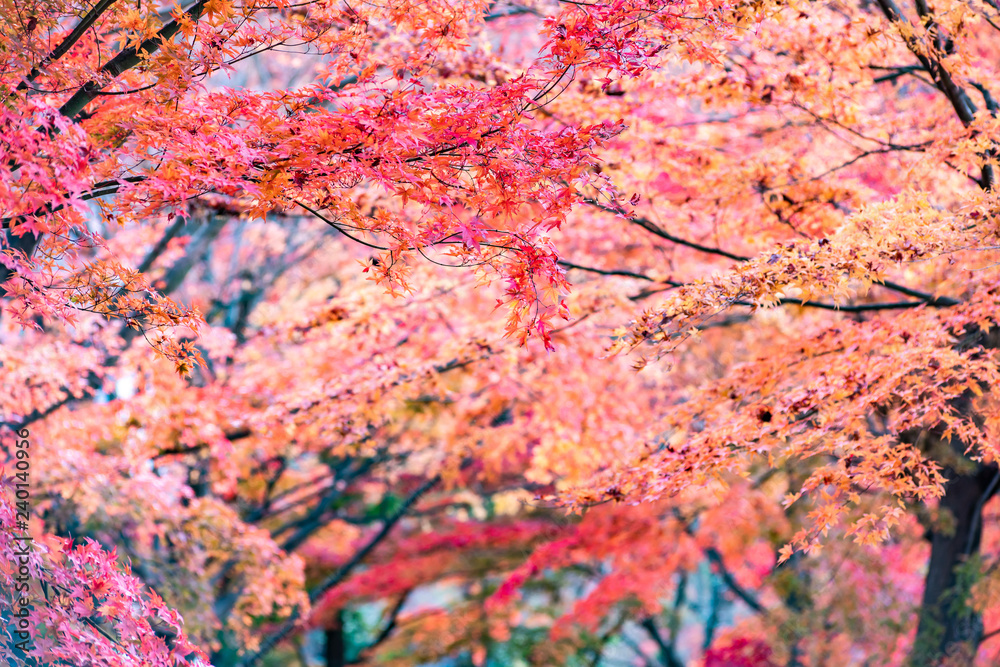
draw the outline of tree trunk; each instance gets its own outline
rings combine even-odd
[[[325,633],[325,655],[327,667],[345,667],[347,663],[346,660],[346,647],[343,626],[338,613],[336,619],[330,627],[326,628]]]
[[[970,665],[983,633],[981,617],[968,606],[969,591],[977,573],[962,571],[962,567],[979,551],[982,528],[981,516],[983,505],[996,490],[998,478],[997,467],[980,465],[970,472],[962,475],[947,469],[948,480],[939,507],[941,515],[932,528],[930,538],[932,546],[916,639],[911,656],[911,664],[915,667],[937,665],[942,656],[950,656]]]

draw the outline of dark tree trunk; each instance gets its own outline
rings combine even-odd
[[[11,249],[20,251],[30,258],[33,254],[42,235],[37,236],[32,233],[26,233],[20,236],[15,236],[11,233],[7,231],[5,247]],[[0,265],[0,285],[2,285],[10,279],[14,272],[1,263]],[[7,290],[0,286],[0,298],[6,296]]]
[[[960,570],[979,550],[982,528],[981,516],[983,505],[996,490],[998,475],[996,466],[980,466],[968,473],[960,475],[949,469],[945,492],[939,504],[941,516],[930,532],[931,553],[922,602],[917,634],[911,658],[913,667],[936,665],[942,656],[967,657],[970,665],[983,633],[981,618],[968,605],[969,589],[974,580],[974,572],[962,577]]]
[[[333,624],[325,630],[325,655],[327,667],[344,667],[347,665],[345,653],[346,648],[343,627],[338,614],[336,619]]]

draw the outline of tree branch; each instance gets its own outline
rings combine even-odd
[[[732,575],[725,566],[721,554],[713,547],[708,547],[703,550],[709,560],[717,569],[722,580],[729,589],[755,612],[766,615],[768,611],[757,599],[757,598],[735,581]]]
[[[667,280],[661,281],[655,279],[647,275],[639,273],[623,270],[606,270],[584,266],[564,260],[559,260],[558,264],[569,269],[573,269],[608,276],[616,276],[629,277],[652,282],[660,282],[677,287],[681,286],[682,283]]]
[[[668,233],[655,223],[645,218],[634,216],[626,218],[630,222],[637,225],[658,237],[684,247],[690,248],[704,253],[727,258],[739,262],[750,261],[751,257],[729,252],[720,248],[703,245]],[[906,287],[890,281],[879,283],[885,288],[920,300],[928,305],[936,307],[946,307],[958,305],[961,301],[948,297],[937,297],[922,291]],[[784,299],[779,303],[788,303],[833,310],[838,309],[847,312],[861,312],[875,310],[897,309],[914,307],[919,304],[904,302],[892,304],[870,304],[852,307],[810,302],[803,303],[795,299]],[[618,215],[622,213],[592,199],[584,199],[587,203],[606,212]],[[604,273],[600,270],[559,262],[566,266],[596,273]],[[630,276],[652,281],[653,279],[641,274],[634,274]],[[670,281],[662,281],[675,287],[683,284]],[[611,272],[606,275],[623,275],[623,273]]]
[[[26,75],[22,82],[18,84],[16,91],[26,90],[29,86],[42,72],[45,67],[65,55],[98,19],[113,5],[116,0],[100,0],[81,20],[79,24],[67,35],[59,45]]]
[[[403,593],[387,614],[388,620],[382,628],[378,635],[365,647],[361,653],[366,653],[377,647],[386,640],[397,627],[399,614],[405,605],[412,590],[408,590]],[[361,658],[359,653],[359,656],[347,664],[352,665],[356,665],[368,662]]]
[[[671,234],[652,221],[641,217],[627,217],[628,221],[641,227],[654,235],[676,244],[687,247],[706,253],[724,257],[737,261],[747,261],[751,258],[735,254],[721,249],[696,243]],[[593,199],[585,198],[584,202],[602,210],[619,216],[622,212],[609,207]]]
[[[661,634],[652,617],[647,617],[640,622],[641,627],[643,627],[657,646],[660,654],[660,661],[667,667],[683,667],[683,663],[678,658],[672,644],[666,641]]]
[[[309,593],[310,602],[314,602],[348,577],[351,573],[389,534],[396,525],[422,496],[439,483],[441,477],[435,476],[425,482],[412,493],[392,516],[387,519],[378,533],[374,536],[342,566]],[[240,663],[240,667],[254,667],[283,640],[291,633],[302,616],[301,611],[296,609],[280,629],[268,636],[262,641],[259,649]]]
[[[181,28],[180,19],[175,19],[162,27],[156,35],[145,40],[135,47],[121,51],[101,68],[99,73],[110,79],[114,79],[141,63],[144,55],[148,56],[157,52],[163,44],[172,39]],[[82,86],[59,109],[61,114],[72,120],[77,120],[79,115],[88,104],[95,99],[107,83],[95,78]],[[200,0],[183,11],[182,15],[194,21],[198,21],[204,10],[208,0]]]

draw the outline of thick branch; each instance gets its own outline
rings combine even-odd
[[[181,24],[176,18],[163,27],[155,36],[144,41],[136,47],[123,50],[101,68],[100,74],[113,79],[142,62],[142,55],[151,55],[160,49],[162,44],[170,40],[180,30]],[[58,109],[63,116],[75,120],[87,105],[93,100],[106,84],[98,79],[93,79],[81,87]],[[33,254],[40,240],[40,235],[28,234],[14,236],[7,232],[7,247],[20,251],[30,258]],[[204,11],[206,0],[200,0],[182,13],[192,20],[197,20]],[[5,266],[0,265],[0,297],[6,296],[6,290],[1,286],[10,278],[12,271]],[[94,22],[100,14],[96,13],[99,6],[105,4],[106,0],[88,14]],[[68,43],[65,50],[72,48],[72,43]],[[53,53],[63,47],[62,43]],[[99,12],[106,10],[110,3]]]
[[[657,646],[660,654],[660,662],[666,667],[683,667],[683,664],[677,656],[672,643],[666,641],[661,634],[652,617],[647,617],[640,622],[641,627],[643,627]]]
[[[309,593],[310,602],[314,602],[347,578],[351,573],[388,535],[414,504],[440,481],[440,477],[433,477],[422,484],[406,499],[396,513],[387,519],[378,533],[374,536],[347,562]],[[281,628],[264,639],[261,643],[260,649],[242,661],[239,667],[254,667],[283,640],[292,633],[301,617],[301,612],[296,609]]]
[[[963,124],[967,127],[973,122],[976,112],[976,108],[965,92],[955,83],[950,74],[940,61],[924,52],[913,33],[912,26],[902,13],[894,0],[877,0],[882,11],[891,22],[899,24],[906,24],[907,28],[899,30],[907,46],[920,62],[922,66],[932,77],[936,85],[951,103],[957,115]]]
[[[384,642],[388,638],[398,625],[398,618],[409,597],[411,591],[405,591],[399,598],[387,614],[388,619],[383,626],[379,633],[368,645],[362,652],[362,654],[369,652]],[[348,665],[358,665],[367,662],[359,654],[359,657],[349,662]]]
[[[768,613],[766,608],[758,601],[756,597],[736,582],[730,571],[726,568],[720,553],[713,547],[707,547],[704,551],[709,560],[716,568],[724,584],[741,600],[757,613],[764,614]]]
[[[147,57],[157,52],[163,44],[171,40],[182,27],[178,18],[163,26],[155,36],[145,40],[135,47],[123,50],[102,67],[99,73],[109,80],[114,79],[140,64],[145,56]],[[60,107],[60,114],[75,120],[87,105],[97,97],[99,93],[108,83],[96,77],[84,85]],[[200,0],[182,12],[182,15],[194,21],[198,20],[204,11],[206,0]]]
[[[344,483],[344,487],[333,486],[331,492],[321,499],[313,509],[303,518],[281,527],[271,533],[275,537],[293,529],[294,533],[281,544],[281,548],[287,552],[293,551],[297,548],[318,530],[328,523],[324,516],[344,494],[349,483],[363,475],[382,459],[377,457],[373,457],[365,460],[354,470],[340,478]]]
[[[62,42],[28,73],[23,81],[17,86],[16,91],[25,90],[42,72],[46,66],[57,60],[67,53],[102,15],[113,5],[116,0],[100,0],[81,20],[71,33],[64,38]]]

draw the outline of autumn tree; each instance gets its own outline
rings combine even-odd
[[[328,665],[346,662],[345,616],[366,601],[381,602],[384,616],[351,658],[412,665],[462,653],[470,660],[595,665],[618,648],[647,664],[966,663],[995,651],[997,541],[986,521],[997,486],[995,193],[997,106],[993,92],[997,8],[980,2],[755,2],[353,2],[25,3],[2,4],[3,295],[2,412],[8,475],[29,450],[33,496],[29,654],[5,627],[4,654],[39,665],[87,658],[99,664],[256,664],[322,627]],[[444,584],[461,591],[459,601],[422,610],[407,601]],[[4,591],[16,587],[18,543],[2,533]],[[14,477],[0,506],[5,529],[18,522]],[[6,617],[25,606],[9,593],[0,599]]]

